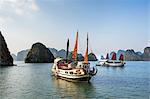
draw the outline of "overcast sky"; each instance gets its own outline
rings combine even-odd
[[[10,52],[16,54],[18,51],[31,48],[32,44],[36,42],[40,42],[44,44],[48,47],[52,47],[59,49],[66,48],[66,44],[68,37],[70,40],[70,50],[72,50],[75,42],[75,36],[78,29],[79,33],[79,48],[80,52],[84,53],[86,45],[86,33],[89,32],[90,50],[91,50],[98,55],[105,54],[112,51],[117,51],[119,48],[124,50],[133,48],[136,51],[143,51],[144,47],[150,46],[150,31],[149,27],[150,19],[150,4],[149,0],[0,0],[0,28],[9,48]]]

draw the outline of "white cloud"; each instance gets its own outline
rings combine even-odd
[[[3,25],[4,24],[8,22],[12,22],[13,21],[11,17],[6,17],[0,16],[0,21]]]
[[[33,12],[35,12],[39,11],[39,8],[36,2],[36,0],[0,0],[0,22],[4,22],[10,20],[12,20],[15,15],[16,16],[23,16],[28,17],[32,16]],[[12,19],[10,19],[11,17]]]

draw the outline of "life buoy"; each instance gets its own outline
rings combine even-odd
[[[81,70],[77,69],[76,72],[79,72]]]
[[[81,74],[80,69],[77,69],[76,72],[77,74]]]

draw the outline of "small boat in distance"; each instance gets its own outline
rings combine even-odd
[[[125,62],[124,61],[124,57],[122,53],[120,56],[118,61],[116,55],[116,54],[114,51],[111,59],[110,61],[109,56],[108,52],[106,58],[107,59],[103,59],[98,62],[99,63],[95,65],[100,66],[109,66],[116,67],[120,67],[124,66]]]
[[[88,83],[92,76],[94,76],[97,72],[97,71],[96,67],[91,69],[90,67],[90,63],[88,61],[88,34],[87,37],[87,47],[84,59],[84,61],[78,61],[77,59],[78,43],[78,33],[77,31],[76,37],[76,41],[72,57],[73,60],[69,60],[68,58],[69,50],[69,38],[67,44],[67,48],[66,59],[58,58],[55,59],[54,62],[52,69],[52,71],[53,75],[57,77],[58,78],[64,79],[64,80],[76,82],[81,81],[88,81]]]
[[[96,65],[97,66],[102,66],[106,63],[105,62],[109,60],[109,54],[107,52],[106,58],[102,57],[101,56],[101,61],[100,59]]]

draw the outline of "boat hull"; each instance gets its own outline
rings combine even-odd
[[[124,65],[125,64],[119,63],[115,64],[117,63],[112,64],[114,63],[108,63],[110,64],[105,64],[105,66],[109,66],[116,67],[123,67]]]
[[[104,62],[100,62],[95,65],[97,66],[102,66],[106,63]]]
[[[98,66],[103,66],[107,60],[105,59],[101,60],[95,65]]]
[[[57,79],[58,78],[68,81],[77,82],[89,82],[92,76],[93,75],[88,74],[84,75],[72,75],[58,72],[57,71],[57,74],[55,70],[53,73],[53,77],[54,75]]]
[[[125,63],[123,62],[99,62],[99,63],[95,65],[100,66],[106,66],[119,67],[123,67]]]
[[[91,78],[90,76],[88,77],[75,78],[69,78],[61,76],[57,76],[57,78],[71,82],[89,82]]]

